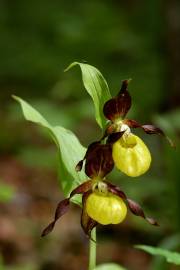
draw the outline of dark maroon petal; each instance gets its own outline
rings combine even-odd
[[[128,205],[132,213],[138,216],[140,216],[144,218],[145,218],[144,212],[143,211],[139,204],[133,201],[134,200],[127,199]]]
[[[112,121],[117,118],[120,117],[120,112],[122,110],[118,107],[122,106],[121,102],[118,97],[114,97],[116,98],[113,98],[107,101],[104,105],[103,110],[104,116],[108,119]]]
[[[121,138],[124,133],[124,131],[120,132],[113,133],[108,136],[107,143],[112,144],[113,144]]]
[[[69,210],[69,198],[67,198],[65,199],[59,203],[56,209],[55,216],[55,221],[61,217],[63,215]]]
[[[83,166],[84,160],[88,158],[91,154],[91,152],[92,154],[95,148],[96,150],[96,147],[100,144],[101,140],[100,141],[96,141],[94,142],[89,145],[87,150],[83,159],[78,162],[75,168],[75,169],[78,173],[79,170],[80,172]]]
[[[126,93],[127,91],[128,93],[128,91],[127,87],[128,89],[128,85],[132,79],[130,79],[126,80],[128,79],[122,81],[122,85],[120,90],[118,94],[118,96],[120,96]]]
[[[149,125],[142,125],[141,128],[148,134],[157,134],[165,136],[163,135],[165,135],[163,131],[159,128],[154,126],[155,125],[151,125],[147,124]]]
[[[81,225],[83,230],[88,237],[91,238],[91,233],[92,229],[98,225],[98,223],[88,216],[86,209],[86,201],[88,197],[92,192],[90,191],[87,192],[83,194],[82,202],[83,208],[82,207],[81,221]]]
[[[100,141],[96,141],[92,143],[88,146],[88,147],[87,151],[85,155],[85,159],[89,157],[97,148],[100,144]]]
[[[53,229],[57,220],[62,216],[68,211],[70,202],[70,198],[71,198],[76,194],[81,194],[90,190],[91,190],[92,184],[92,180],[88,180],[77,187],[70,193],[70,197],[65,199],[58,204],[56,210],[54,218],[54,220],[43,230],[42,235],[43,236],[44,236],[50,233]]]
[[[146,217],[143,210],[139,204],[130,199],[127,199],[127,201],[129,208],[134,215],[139,216],[143,218],[147,221],[152,225],[158,226],[157,220],[156,222],[153,218]]]
[[[87,152],[86,156],[85,171],[86,175],[90,177],[91,178],[98,176],[103,178],[106,174],[107,174],[113,169],[114,163],[112,156],[112,146],[109,144],[103,145],[105,144],[100,144],[98,141],[98,143],[91,145]]]
[[[54,220],[55,221],[51,222],[44,230],[43,229],[42,236],[44,236],[48,234],[52,231],[57,220],[67,212],[69,208],[69,198],[67,198],[60,202],[59,203],[56,209]]]
[[[81,194],[85,192],[86,192],[91,189],[92,185],[92,180],[89,180],[85,182],[80,185],[73,190],[70,195],[70,198],[76,194]]]
[[[126,195],[125,194],[120,188],[115,185],[112,184],[112,183],[105,181],[103,181],[107,184],[108,190],[108,191],[115,195],[116,195],[125,200],[127,199]]]
[[[93,151],[96,147],[96,146],[100,144],[100,141],[95,141],[97,142],[94,142],[89,145],[87,150],[83,159],[78,162],[75,168],[76,171],[81,171],[83,164],[84,160],[90,155],[90,153],[94,152]]]
[[[157,134],[165,136],[164,132],[159,128],[155,126],[150,124],[142,125],[136,121],[131,119],[125,119],[123,122],[123,123],[128,125],[131,128],[141,128],[148,134]]]
[[[122,82],[122,86],[120,91],[116,97],[111,99],[106,102],[103,108],[103,112],[106,118],[112,121],[117,118],[121,117],[124,118],[131,106],[131,97],[128,91],[127,87],[130,80],[125,80]]]
[[[150,124],[142,125],[137,122],[138,121],[127,119],[126,118],[123,122],[129,126],[131,128],[141,128],[148,134],[156,134],[164,136],[168,141],[172,147],[176,147],[175,146],[171,139],[167,136],[165,134],[162,129],[159,128],[155,126]]]
[[[153,125],[143,125],[141,126],[144,131],[148,134],[156,134],[164,136],[172,147],[175,147],[175,145],[171,139],[167,136],[165,134],[161,129]]]
[[[43,237],[50,233],[53,229],[55,224],[54,220],[53,222],[50,223],[43,231],[41,235]]]
[[[127,125],[131,128],[137,128],[141,127],[141,123],[140,125],[137,121],[130,119],[125,119],[124,118],[123,123]]]

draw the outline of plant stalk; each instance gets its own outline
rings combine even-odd
[[[94,228],[91,233],[91,238],[95,241],[89,240],[89,270],[95,270],[96,266],[96,228]]]

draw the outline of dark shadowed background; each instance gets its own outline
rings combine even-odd
[[[72,206],[70,211],[57,225],[53,233],[44,239],[40,238],[41,231],[51,220],[56,204],[63,196],[59,188],[57,172],[57,153],[53,143],[44,131],[24,121],[18,105],[11,98],[12,94],[20,96],[35,106],[51,123],[61,125],[74,131],[85,146],[100,136],[100,132],[94,119],[93,104],[83,87],[80,72],[77,67],[64,74],[63,70],[73,61],[85,61],[95,66],[102,72],[108,83],[112,94],[116,94],[123,79],[132,78],[129,88],[133,99],[133,105],[129,116],[144,123],[152,122],[161,127],[175,142],[177,146],[176,150],[172,149],[164,139],[155,135],[145,135],[141,132],[137,132],[148,145],[152,153],[153,161],[151,169],[137,180],[131,179],[115,171],[109,178],[122,187],[128,195],[142,204],[146,212],[156,218],[161,226],[157,228],[152,227],[143,220],[129,215],[125,223],[115,226],[98,226],[98,263],[114,261],[131,270],[168,270],[177,269],[160,258],[153,258],[143,252],[134,249],[133,245],[140,244],[159,246],[178,251],[180,247],[178,236],[180,225],[180,190],[178,156],[180,121],[179,95],[180,83],[180,5],[178,0],[165,1],[157,0],[146,1],[138,0],[117,1],[97,0],[88,1],[56,0],[22,1],[0,0],[0,178],[0,270],[66,270],[87,269],[88,257],[88,242],[80,227],[80,209],[76,206]]]

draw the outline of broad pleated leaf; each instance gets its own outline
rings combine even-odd
[[[85,147],[82,146],[76,136],[71,131],[64,128],[60,126],[53,126],[35,109],[25,101],[18,97],[14,96],[14,99],[20,103],[25,119],[32,122],[40,125],[47,129],[55,143],[58,149],[59,155],[59,172],[61,184],[65,196],[68,196],[73,189],[78,185],[88,179],[86,178],[84,171],[76,172],[75,167],[79,160],[83,158],[86,151]],[[42,184],[44,183],[39,183]]]
[[[106,101],[111,98],[110,92],[106,81],[98,69],[88,64],[84,63],[75,62],[71,64],[70,64],[68,68],[64,71],[66,71],[75,66],[78,65],[80,66],[82,74],[82,78],[84,86],[87,91],[91,97],[94,103],[95,111],[95,117],[97,122],[101,128],[105,128],[106,120],[103,114],[103,107]]]
[[[144,251],[151,254],[152,255],[157,255],[162,256],[166,258],[167,262],[172,263],[178,265],[180,265],[180,253],[174,252],[164,249],[150,246],[142,245],[136,245],[135,247]]]

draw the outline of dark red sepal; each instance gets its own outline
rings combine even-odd
[[[127,201],[128,206],[130,210],[134,215],[139,216],[143,218],[147,221],[152,225],[157,226],[159,226],[157,222],[157,221],[152,218],[146,217],[143,210],[139,204],[134,201],[130,199],[125,200]]]
[[[74,196],[76,194],[81,194],[90,190],[92,186],[92,180],[89,180],[81,184],[73,190],[70,194],[70,198]]]
[[[129,126],[131,128],[141,128],[148,134],[157,134],[165,136],[164,132],[159,128],[155,126],[150,124],[142,125],[136,121],[131,119],[125,119],[123,122]]]
[[[146,125],[142,125],[141,128],[148,134],[156,134],[165,136],[164,132],[159,128],[153,125],[148,124]]]
[[[125,119],[124,118],[123,123],[127,125],[131,128],[137,128],[141,127],[141,123],[140,125],[136,120],[129,119]]]
[[[93,181],[89,180],[76,187],[70,194],[70,197],[63,200],[64,201],[59,202],[57,207],[56,210],[55,214],[54,219],[43,231],[41,237],[45,236],[50,233],[53,229],[57,220],[66,213],[69,209],[70,199],[76,194],[81,194],[86,192],[90,190],[92,186],[92,182]]]
[[[98,142],[91,144],[88,148],[85,158],[86,159],[85,166],[85,174],[91,178],[97,177],[98,176],[102,178],[106,175],[113,169],[114,163],[112,156],[112,148],[110,144],[107,144],[105,145]]]
[[[60,202],[59,203],[56,209],[55,215],[54,217],[54,221],[49,224],[43,231],[41,235],[42,237],[45,236],[50,233],[53,229],[57,220],[67,212],[69,208],[69,198],[67,198]]]
[[[50,223],[43,231],[41,235],[41,237],[43,237],[49,234],[53,229],[55,225],[55,221],[54,221]]]
[[[98,222],[97,222],[88,216],[86,209],[86,201],[88,197],[88,196],[93,192],[89,191],[83,194],[82,202],[83,208],[82,207],[81,221],[81,225],[83,230],[88,237],[93,241],[95,240],[93,239],[91,239],[91,233],[92,229],[98,225]]]
[[[120,91],[116,97],[109,100],[105,103],[103,108],[103,112],[106,118],[112,121],[117,118],[121,117],[124,118],[131,106],[131,97],[128,91],[127,87],[130,80],[125,80],[122,82],[122,86]]]
[[[148,134],[156,134],[164,136],[172,147],[175,147],[175,145],[171,139],[167,136],[165,134],[161,129],[153,125],[143,125],[141,126],[144,131]]]
[[[113,194],[118,196],[123,199],[126,200],[127,198],[124,192],[118,187],[109,182],[105,181],[103,181],[107,184],[108,190],[109,192]]]
[[[117,132],[113,133],[108,136],[107,143],[112,144],[113,144],[121,138],[125,131],[121,131],[123,132]]]
[[[75,168],[75,169],[78,173],[79,170],[80,172],[83,166],[84,161],[91,155],[92,152],[93,154],[94,148],[95,150],[98,144],[99,146],[100,142],[101,141],[97,141],[95,142],[94,142],[89,145],[87,150],[83,159],[78,162]]]

